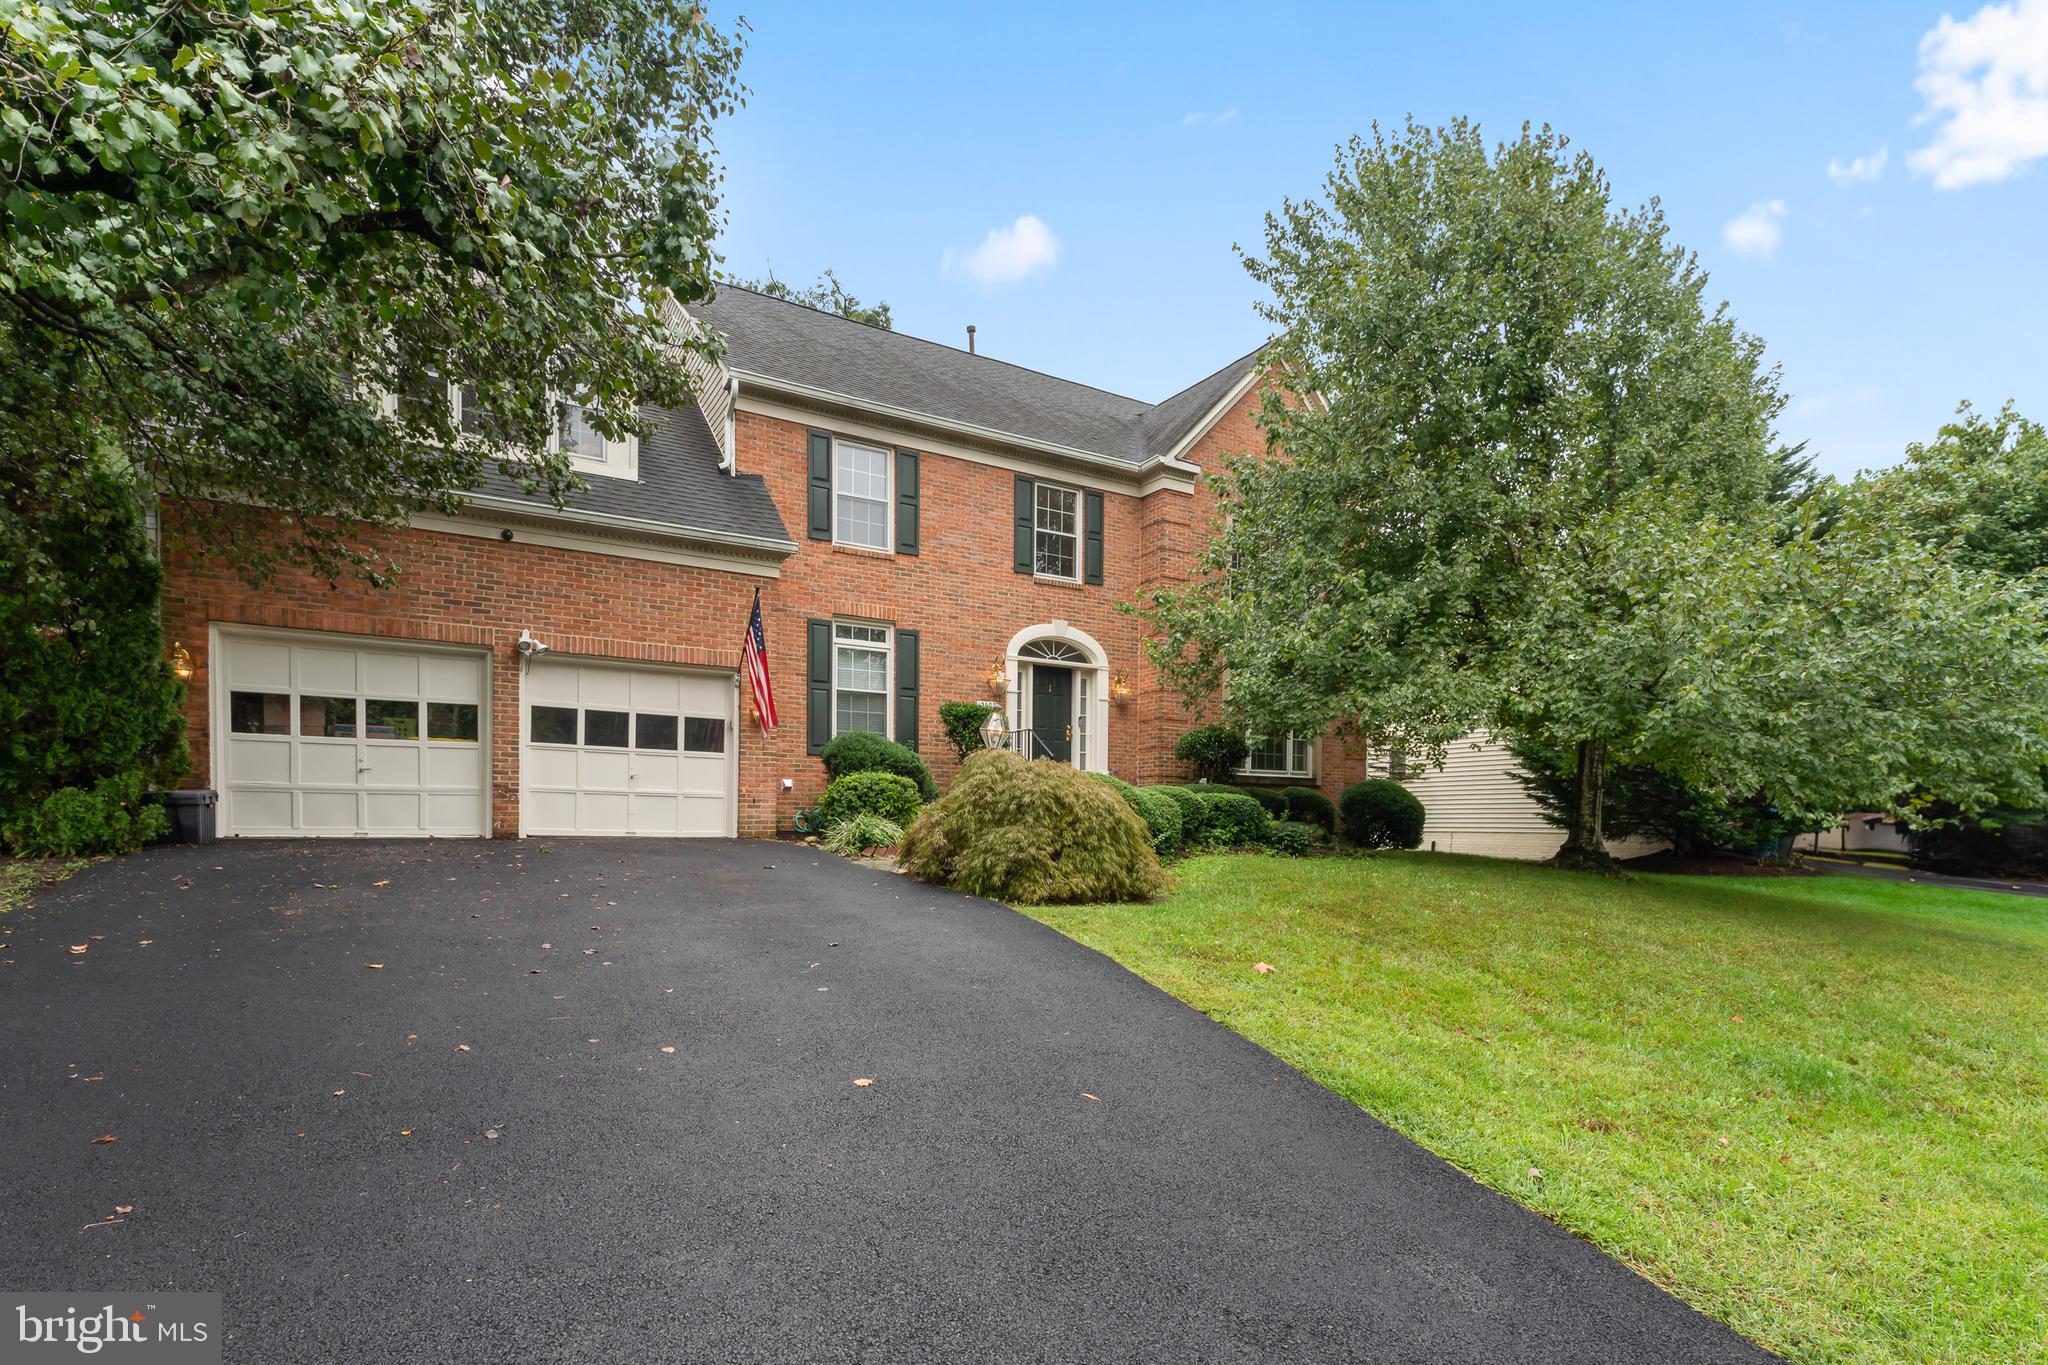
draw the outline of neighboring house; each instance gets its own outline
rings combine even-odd
[[[1371,765],[1373,776],[1393,776],[1417,796],[1425,808],[1426,818],[1422,847],[1436,851],[1518,859],[1544,860],[1557,852],[1565,837],[1518,779],[1516,759],[1507,746],[1481,730],[1450,744],[1440,767],[1428,768],[1395,765],[1391,771],[1377,758]],[[1663,841],[1635,838],[1610,840],[1609,850],[1619,859],[1640,856],[1669,847]]]
[[[936,718],[945,700],[1000,700],[1030,752],[1141,783],[1186,779],[1171,745],[1198,720],[1161,688],[1141,649],[1146,627],[1118,605],[1190,574],[1206,537],[1214,504],[1199,475],[1259,445],[1255,356],[1245,356],[1156,405],[730,287],[672,325],[712,327],[729,347],[722,364],[692,360],[698,403],[685,411],[646,410],[647,436],[609,443],[567,413],[561,435],[590,490],[559,510],[493,475],[454,517],[425,516],[377,541],[404,571],[392,589],[289,572],[253,589],[219,565],[172,556],[165,593],[166,628],[194,657],[189,706],[195,784],[220,791],[219,829],[227,835],[764,835],[789,825],[825,784],[817,752],[837,732],[872,729],[918,749],[945,780],[954,764]],[[1334,741],[1294,738],[1258,746],[1247,781],[1315,784],[1334,797],[1364,769]],[[760,588],[781,727],[764,735],[739,684],[743,626]],[[547,649],[522,654],[523,632]]]
[[[1845,816],[1841,824],[1829,830],[1798,835],[1794,842],[1794,850],[1808,852],[1872,852],[1905,853],[1912,851],[1911,835],[1899,821],[1883,813],[1859,812]]]

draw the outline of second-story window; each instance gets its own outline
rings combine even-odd
[[[587,421],[583,407],[576,403],[564,401],[557,405],[557,437],[560,449],[573,459],[601,463],[606,462],[608,447],[605,436]]]
[[[839,543],[881,550],[890,550],[889,481],[890,454],[886,450],[840,440],[834,440],[834,537]]]
[[[1079,495],[1075,490],[1039,482],[1035,490],[1034,572],[1038,575],[1073,580],[1078,579],[1079,551]]]

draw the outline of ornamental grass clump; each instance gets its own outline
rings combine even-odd
[[[906,831],[899,847],[899,864],[913,876],[966,892],[1018,904],[1142,901],[1158,896],[1168,885],[1145,823],[1115,790],[1064,764],[1045,760],[1030,762],[1008,750],[985,750],[969,755],[945,797],[926,807]]]

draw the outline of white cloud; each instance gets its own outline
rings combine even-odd
[[[973,252],[962,255],[949,249],[944,260],[944,271],[964,273],[985,288],[1017,282],[1056,263],[1060,244],[1055,234],[1036,215],[1024,214],[1008,225],[992,229]]]
[[[1240,117],[1240,109],[1236,106],[1232,106],[1218,113],[1212,114],[1205,111],[1190,111],[1184,114],[1182,120],[1183,126],[1196,126],[1200,125],[1219,126],[1233,122]]]
[[[1754,259],[1767,260],[1773,256],[1782,236],[1781,224],[1789,210],[1782,199],[1756,202],[1724,226],[1722,236],[1724,244],[1737,255]]]
[[[1907,161],[1914,171],[1931,177],[1938,188],[1949,189],[2005,179],[2048,153],[2048,0],[2015,0],[2011,3],[1986,5],[1961,22],[1946,14],[1919,44],[1920,75],[1915,83],[1927,106],[1917,121],[1938,123],[1931,144],[1911,153]]]
[[[1881,146],[1873,152],[1847,161],[1832,158],[1827,165],[1827,174],[1838,186],[1861,181],[1875,181],[1881,177],[1888,163],[1888,147]]]

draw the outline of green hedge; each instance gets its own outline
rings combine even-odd
[[[1256,846],[1264,843],[1271,821],[1264,808],[1253,798],[1233,790],[1213,787],[1195,790],[1202,807],[1201,842],[1216,846]]]
[[[821,758],[829,775],[836,779],[856,772],[875,771],[894,773],[913,781],[923,801],[935,800],[939,793],[928,766],[918,754],[902,745],[868,732],[850,732],[833,738],[822,749]]]
[[[1345,790],[1339,801],[1345,835],[1353,844],[1366,848],[1417,848],[1421,842],[1425,821],[1425,811],[1421,802],[1402,785],[1386,779],[1370,779],[1353,785]]]
[[[1288,816],[1288,802],[1280,789],[1240,784],[1231,786],[1227,789],[1249,796],[1260,804],[1271,819],[1282,819]]]
[[[900,825],[906,824],[916,816],[923,804],[916,783],[898,774],[879,771],[860,771],[841,776],[830,783],[818,804],[819,821],[828,833],[840,824],[862,814],[874,814]]]
[[[1334,833],[1337,825],[1337,814],[1335,804],[1318,789],[1305,786],[1288,786],[1279,793],[1287,802],[1286,818],[1292,821],[1317,825],[1327,832]]]
[[[1277,852],[1293,856],[1303,856],[1328,839],[1328,834],[1318,825],[1286,820],[1272,822],[1267,835],[1267,846]]]

